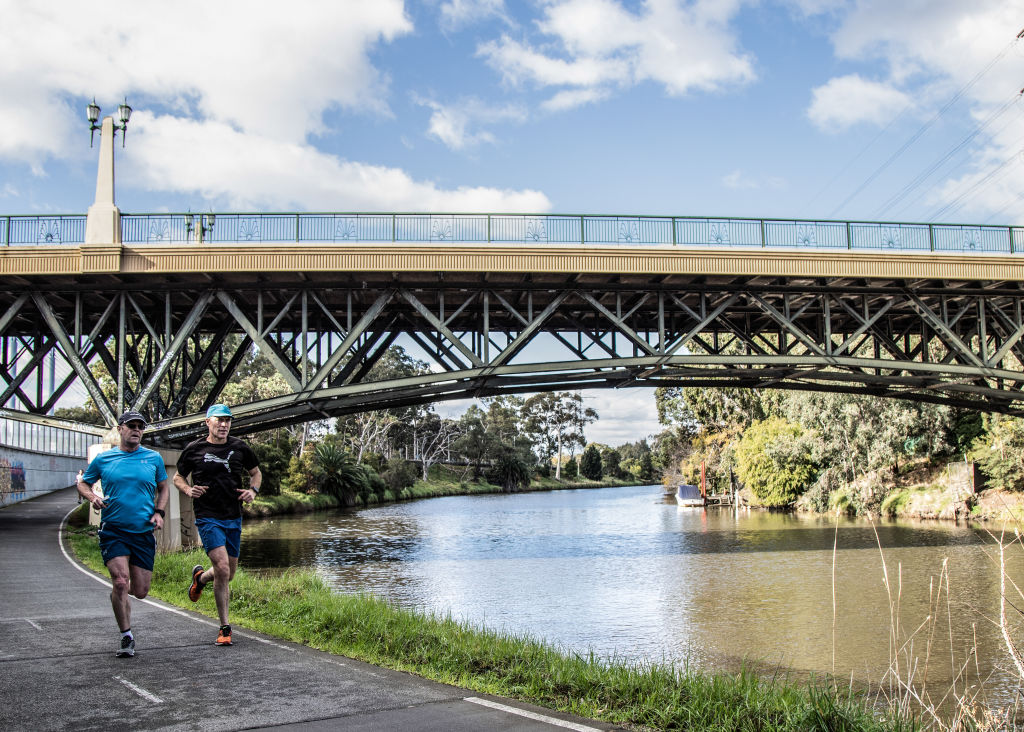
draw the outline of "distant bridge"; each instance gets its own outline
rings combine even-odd
[[[272,361],[290,393],[234,407],[238,433],[372,409],[505,393],[641,386],[743,386],[865,393],[1024,415],[1024,227],[677,217],[429,214],[147,214],[119,216],[120,241],[85,242],[85,216],[0,217],[0,401],[6,418],[48,424],[47,413],[76,382],[88,392],[109,424],[128,405],[143,411],[156,423],[150,436],[162,444],[176,445],[197,432],[205,406],[216,401],[247,350],[254,345]],[[435,371],[427,376],[368,383],[369,370],[395,341],[420,348]]]

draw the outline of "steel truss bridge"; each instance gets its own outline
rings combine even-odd
[[[197,434],[205,407],[215,402],[251,346],[267,356],[287,385],[288,394],[234,406],[236,434],[362,411],[464,398],[543,391],[648,386],[779,388],[864,393],[1024,416],[1024,246],[1024,228],[656,217],[368,214],[122,215],[120,243],[82,244],[85,217],[0,217],[0,402],[4,418],[55,424],[46,414],[73,388],[86,391],[109,425],[129,406],[151,417],[150,439],[173,446]],[[371,368],[397,342],[430,360],[431,374],[388,381],[367,381]]]

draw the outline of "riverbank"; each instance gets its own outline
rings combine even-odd
[[[882,719],[872,715],[860,699],[821,685],[800,685],[776,676],[766,681],[751,672],[735,674],[703,674],[672,664],[626,664],[563,652],[535,640],[474,628],[451,618],[408,612],[373,597],[334,594],[313,571],[289,572],[277,577],[257,577],[240,570],[232,584],[232,620],[233,624],[337,654],[482,693],[493,694],[636,729],[657,730],[803,730],[814,729],[877,730],[913,730],[919,727],[905,720]],[[201,551],[157,555],[151,593],[165,602],[215,617],[212,593],[208,592],[195,605],[186,599],[186,579],[193,564],[205,561]],[[103,573],[94,532],[79,522],[68,537],[73,550],[93,570]]]
[[[443,466],[434,466],[430,481],[417,480],[412,487],[404,489],[396,495],[388,489],[380,498],[372,494],[367,501],[356,495],[354,508],[415,499],[462,495],[476,495],[500,493],[505,492],[501,486],[482,481],[465,481],[454,471]],[[283,489],[279,495],[269,496],[259,495],[253,503],[242,508],[246,516],[252,518],[308,512],[342,507],[342,501],[326,493],[309,494]],[[598,481],[581,478],[568,481],[548,477],[534,479],[528,486],[517,491],[522,492],[583,489],[630,486],[636,481],[607,478]]]
[[[796,511],[824,514],[846,513],[852,515],[917,520],[965,521],[984,524],[1020,526],[1024,523],[1024,493],[985,488],[975,491],[975,480],[968,475],[967,464],[955,471],[947,464],[934,465],[925,460],[908,463],[896,477],[889,471],[865,475],[853,483],[834,491],[828,496],[827,505],[821,506],[821,499],[809,492],[796,501]],[[756,500],[748,490],[742,490],[739,497],[749,505],[756,506]]]

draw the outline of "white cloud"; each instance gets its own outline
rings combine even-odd
[[[513,23],[507,14],[503,0],[448,0],[440,6],[441,24],[443,28],[455,30],[469,24],[484,20],[490,17],[498,17],[508,24]]]
[[[400,169],[345,160],[323,153],[308,144],[294,143],[242,132],[223,122],[201,122],[140,112],[133,119],[132,134],[138,138],[131,155],[121,157],[119,171],[133,185],[156,190],[172,189],[196,193],[234,210],[439,211],[548,211],[552,204],[542,192],[530,190],[516,191],[485,187],[462,187],[446,190],[429,181],[417,181]]]
[[[600,418],[585,429],[588,442],[597,442],[616,447],[628,442],[634,442],[659,433],[664,429],[658,424],[654,388],[635,387],[615,390],[609,389],[594,389],[581,392],[586,406],[595,409]]]
[[[992,111],[1015,96],[1020,88],[1021,41],[1015,39],[1024,15],[1024,0],[977,0],[967,3],[957,0],[859,0],[842,19],[832,39],[838,59],[881,65],[888,78],[873,90],[862,86],[863,96],[856,102],[841,104],[837,78],[816,90],[808,115],[816,124],[842,127],[860,121],[882,122],[892,118],[880,113],[885,103],[901,103],[892,93],[898,88],[913,101],[916,109],[929,117],[963,93],[948,114],[980,120],[988,117]],[[977,141],[968,161],[959,165],[971,170],[941,184],[932,201],[938,205],[953,203],[971,185],[1017,154],[1020,147],[1019,135],[989,129]],[[961,215],[985,217],[1006,207],[1014,190],[1024,190],[1024,167],[1017,163],[979,188],[962,207]]]
[[[721,179],[726,188],[739,190],[746,189],[754,189],[758,188],[758,184],[754,181],[745,175],[742,171],[737,170],[728,174]]]
[[[831,132],[842,131],[858,123],[865,122],[880,125],[884,125],[901,113],[911,101],[909,96],[887,84],[863,79],[858,73],[834,78],[812,91],[813,100],[807,112],[809,118],[820,129]]]
[[[15,128],[15,115],[56,112],[62,130],[68,123],[62,110],[50,106],[25,109],[26,103],[95,94],[101,106],[113,107],[123,96],[168,99],[180,108],[254,133],[297,142],[321,128],[323,111],[335,106],[385,111],[386,81],[369,62],[368,53],[375,45],[413,30],[400,0],[322,3],[315,0],[296,0],[285,7],[268,0],[226,0],[212,4],[189,0],[177,3],[171,13],[166,5],[147,3],[83,3],[67,0],[38,3],[1,0],[0,9],[7,35],[0,51],[0,140]],[[25,142],[44,152],[53,152],[53,129],[49,135],[34,134]],[[27,79],[37,92],[26,95]],[[81,112],[73,117],[77,129]]]
[[[520,108],[511,105],[501,106],[490,105],[477,99],[464,99],[453,105],[448,105],[415,96],[414,100],[419,104],[432,110],[428,131],[429,135],[436,138],[453,150],[462,150],[483,144],[496,142],[492,133],[483,130],[472,131],[477,125],[495,123],[508,120],[523,121],[527,114]]]
[[[776,190],[781,189],[785,187],[785,180],[781,178],[773,176],[753,176],[741,170],[736,170],[722,177],[722,184],[727,188],[735,190],[761,190],[765,189]]]
[[[737,51],[738,41],[728,24],[739,9],[740,1],[698,2],[685,7],[674,0],[647,0],[636,14],[614,0],[551,0],[544,5],[544,16],[537,24],[537,29],[547,39],[542,47],[506,36],[480,45],[477,52],[510,83],[530,82],[540,86],[568,86],[591,94],[548,100],[547,109],[562,109],[605,97],[609,88],[629,86],[649,81],[662,85],[670,95],[682,95],[693,90],[716,91],[725,86],[750,82],[755,76],[750,56]]]
[[[401,0],[340,1],[296,0],[285,5],[267,0],[226,0],[214,4],[185,0],[173,6],[149,3],[20,2],[0,0],[6,36],[0,47],[0,158],[29,164],[36,175],[44,175],[48,164],[89,154],[82,147],[85,102],[94,94],[107,115],[125,95],[137,111],[130,124],[131,136],[141,135],[119,170],[155,191],[196,192],[241,207],[424,210],[546,210],[550,205],[543,193],[485,188],[442,189],[428,181],[416,181],[401,170],[341,159],[316,151],[309,139],[324,131],[324,114],[341,108],[359,113],[388,115],[388,78],[370,62],[374,49],[414,30]]]
[[[612,95],[610,89],[585,88],[580,89],[560,91],[552,97],[541,104],[541,108],[550,112],[564,111],[600,101]]]

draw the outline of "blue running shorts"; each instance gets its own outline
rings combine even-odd
[[[152,531],[139,533],[125,532],[103,523],[98,531],[98,535],[102,558],[105,564],[115,557],[128,556],[130,564],[149,571],[153,571],[156,545],[155,536]]]
[[[214,548],[224,546],[229,557],[239,557],[240,551],[241,525],[241,517],[225,520],[209,518],[196,518],[195,524],[205,550],[207,554]]]

